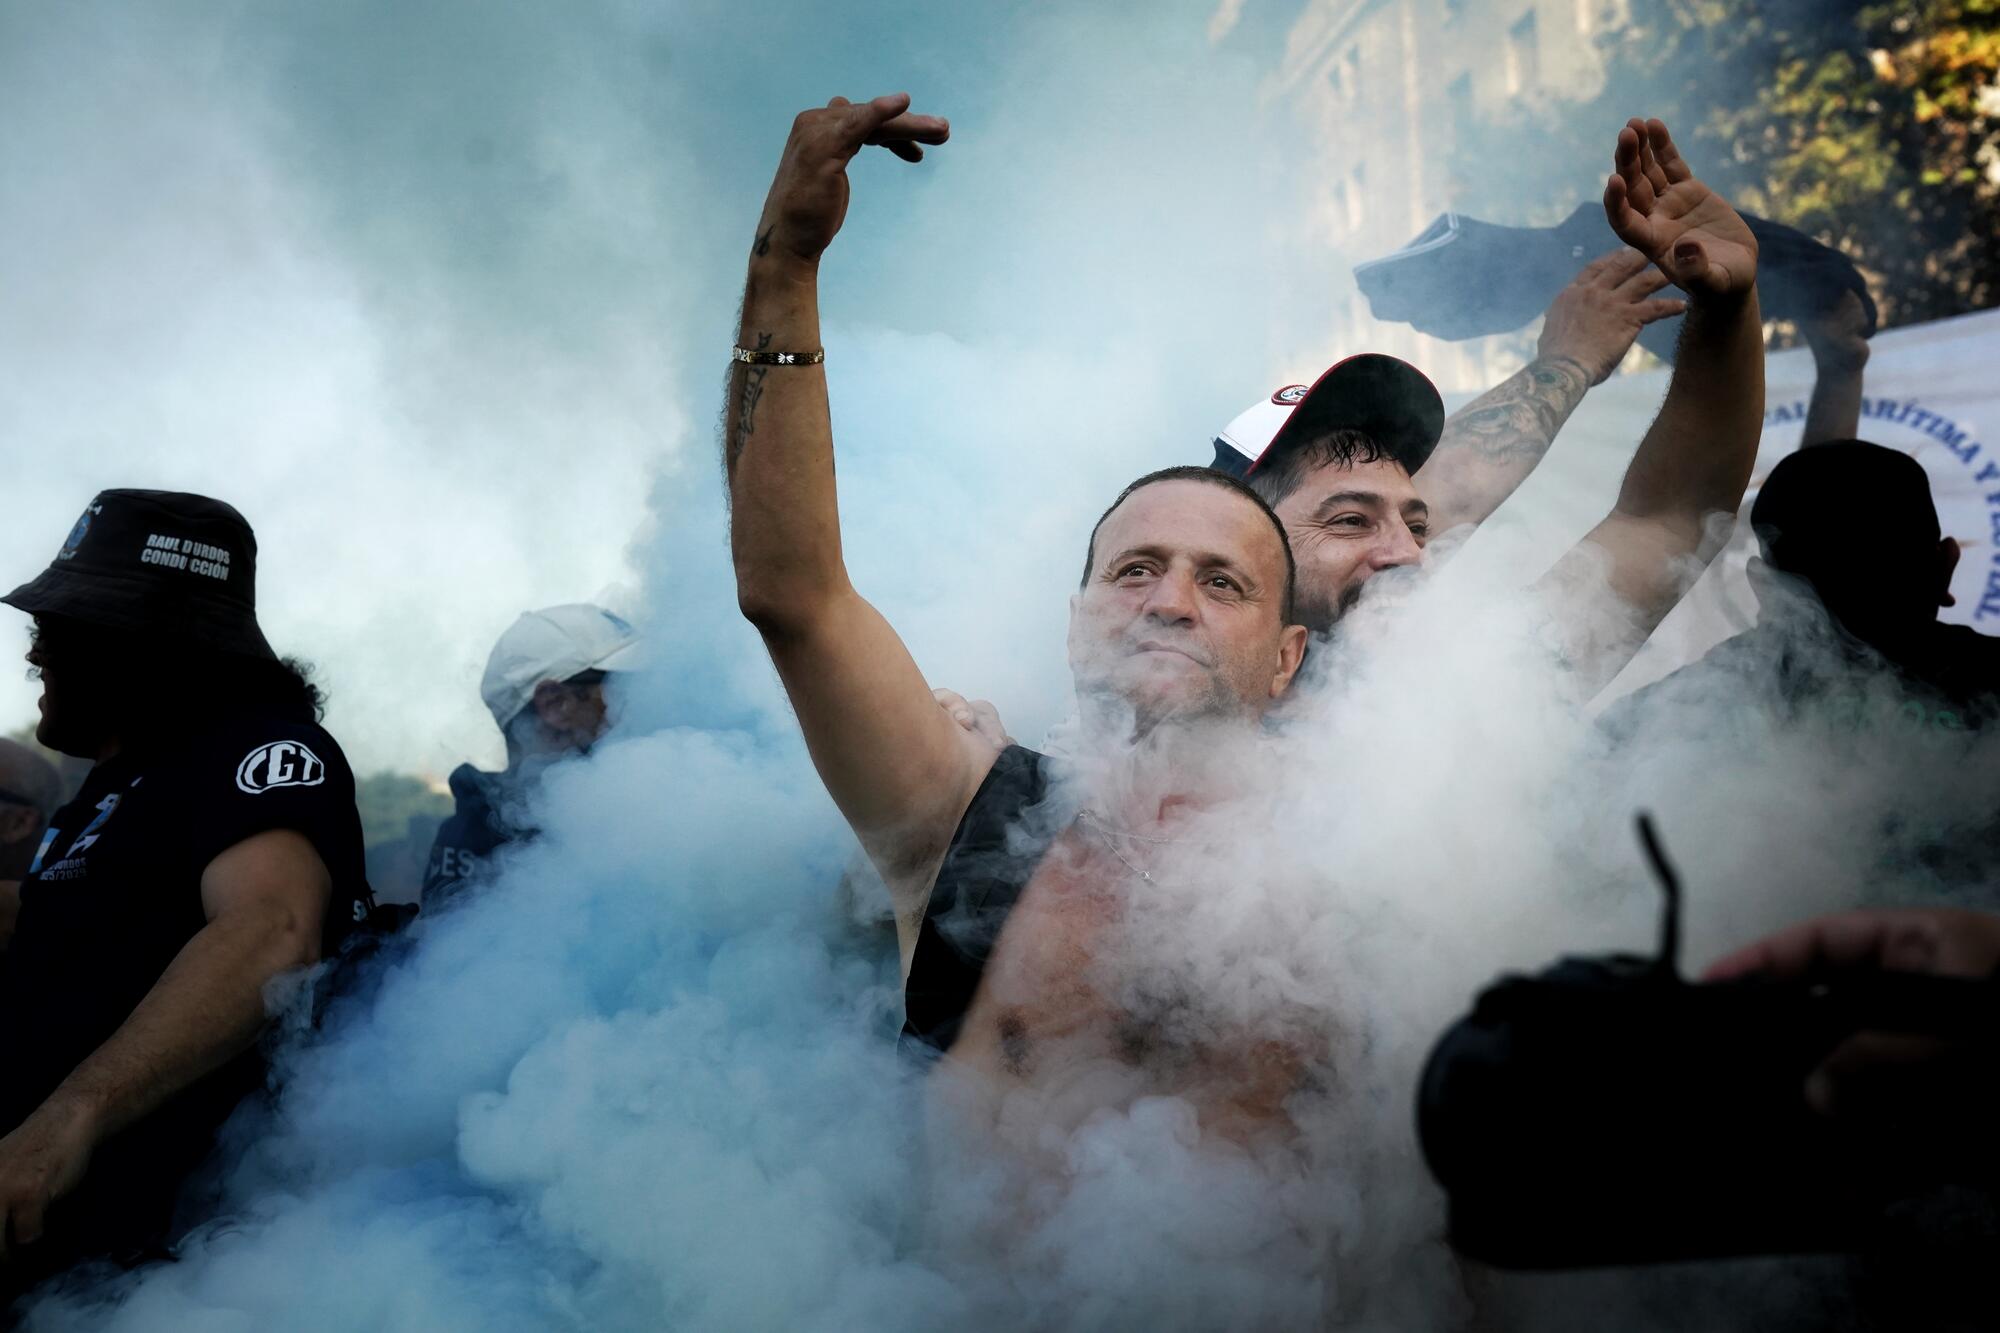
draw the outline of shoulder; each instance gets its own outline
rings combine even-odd
[[[439,825],[433,840],[433,848],[459,848],[484,853],[506,840],[514,830],[501,814],[506,797],[501,788],[502,775],[482,771],[463,763],[448,777],[448,786],[455,800],[455,809]]]
[[[2000,636],[1989,635],[1963,624],[1939,624],[1938,633],[1947,654],[1956,659],[1972,662],[1987,670],[2000,670]]]
[[[180,760],[203,785],[222,782],[246,796],[296,788],[303,793],[316,789],[353,798],[354,775],[338,742],[323,728],[314,722],[238,716],[214,728],[188,747]]]

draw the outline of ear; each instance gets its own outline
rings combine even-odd
[[[1305,656],[1308,640],[1308,632],[1304,626],[1295,624],[1283,627],[1279,648],[1279,670],[1273,678],[1269,696],[1274,699],[1287,692],[1301,667]]]
[[[1955,538],[1947,537],[1941,539],[1938,548],[1940,573],[1938,606],[1948,607],[1956,605],[1955,597],[1950,591],[1951,580],[1962,553],[1962,548]]]

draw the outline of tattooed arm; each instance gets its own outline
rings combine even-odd
[[[1606,379],[1626,355],[1644,324],[1683,312],[1685,302],[1656,296],[1668,279],[1637,250],[1622,248],[1591,263],[1554,299],[1545,316],[1535,361],[1452,416],[1435,451],[1413,480],[1431,508],[1434,532],[1486,519],[1532,472],[1588,389]]]
[[[932,881],[956,823],[997,755],[992,746],[964,731],[940,705],[894,628],[850,585],[842,554],[828,398],[823,366],[736,364],[724,420],[724,458],[731,505],[731,541],[740,610],[760,632],[794,707],[813,761],[825,785],[892,891],[907,965]],[[810,353],[820,348],[817,265],[844,220],[848,198],[847,164],[869,143],[881,144],[909,160],[921,159],[920,143],[943,143],[948,129],[940,118],[907,114],[908,97],[897,95],[854,106],[841,99],[797,118],[765,208],[749,263],[738,343],[751,351]]]

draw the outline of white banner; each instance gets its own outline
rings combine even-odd
[[[1873,339],[1860,437],[1908,452],[1926,468],[1945,534],[1956,538],[1963,551],[1951,586],[1956,605],[1942,610],[1942,618],[2000,635],[2000,309],[1886,332]],[[1525,562],[1544,566],[1608,512],[1623,471],[1664,396],[1668,370],[1616,376],[1590,393],[1534,476],[1492,520]],[[1797,348],[1768,357],[1765,431],[1735,539],[1604,697],[1614,697],[1656,679],[1755,622],[1756,604],[1743,569],[1756,548],[1746,520],[1751,499],[1776,462],[1798,447],[1814,374],[1809,352]],[[1855,541],[1870,541],[1870,516],[1852,515]]]

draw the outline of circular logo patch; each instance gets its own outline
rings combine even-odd
[[[1294,407],[1305,399],[1309,392],[1309,386],[1295,384],[1286,386],[1274,393],[1271,400],[1276,405],[1287,407]]]
[[[93,504],[82,513],[70,532],[58,554],[58,559],[67,559],[73,557],[89,531],[93,518],[100,510],[101,506]]]
[[[325,765],[308,747],[298,741],[277,741],[255,748],[241,762],[236,773],[236,785],[244,792],[254,794],[282,787],[321,785],[325,776]]]

